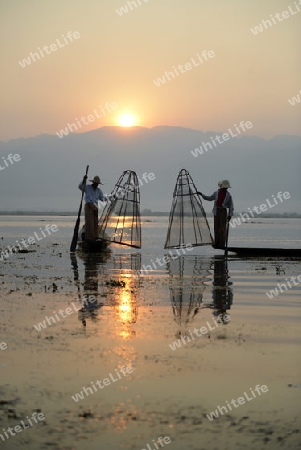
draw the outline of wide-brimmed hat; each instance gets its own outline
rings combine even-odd
[[[221,188],[231,188],[230,184],[228,180],[222,180],[221,184]]]
[[[89,180],[93,183],[96,184],[103,184],[100,179],[99,176],[94,176],[93,180]]]

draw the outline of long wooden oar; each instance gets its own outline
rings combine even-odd
[[[70,252],[75,252],[77,244],[79,227],[80,225],[80,214],[81,216],[83,198],[85,190],[86,182],[86,178],[84,177],[82,184],[82,193],[80,205],[77,219],[74,230],[73,237],[70,248]],[[86,170],[86,175],[87,177],[89,166],[90,165],[87,165]]]

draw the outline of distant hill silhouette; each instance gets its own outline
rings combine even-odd
[[[164,126],[151,128],[136,127],[132,128],[106,127],[80,134],[71,134],[61,139],[56,136],[44,135],[26,139],[16,139],[0,144],[1,157],[6,158],[9,153],[20,154],[21,160],[1,170],[0,185],[1,210],[77,211],[80,199],[80,192],[77,187],[83,176],[86,165],[90,164],[89,179],[98,173],[106,182],[102,188],[105,193],[110,193],[122,172],[127,169],[135,170],[140,177],[145,173],[154,173],[156,178],[141,186],[141,210],[147,208],[158,211],[169,211],[174,187],[179,170],[185,168],[189,171],[198,189],[208,195],[217,188],[217,181],[221,179],[229,179],[233,188],[231,189],[236,211],[247,211],[248,207],[258,206],[267,199],[281,191],[288,191],[292,197],[273,209],[270,213],[294,212],[301,213],[301,208],[299,199],[301,188],[300,174],[301,170],[301,136],[276,136],[268,140],[253,136],[235,137],[195,157],[190,153],[204,142],[210,142],[210,138],[224,132],[204,132],[185,128]],[[211,212],[213,204],[204,201],[205,211]]]

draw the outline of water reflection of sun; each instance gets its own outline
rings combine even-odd
[[[127,292],[123,292],[120,299],[120,302],[118,306],[118,311],[119,317],[122,322],[131,322],[131,315],[132,311],[131,304],[131,298],[129,293]]]
[[[128,274],[122,274],[122,278],[119,278],[119,281],[124,283],[124,287],[118,289],[118,295],[116,295],[114,303],[114,307],[117,321],[116,324],[118,331],[116,330],[118,336],[124,339],[128,339],[133,336],[135,336],[135,331],[132,326],[137,320],[138,310],[137,306],[136,289],[135,284],[136,280],[132,274],[126,273]]]
[[[132,271],[124,272],[120,266],[115,268],[118,269],[118,280],[121,286],[114,290],[113,305],[115,316],[115,338],[117,339],[116,344],[113,348],[113,352],[119,357],[119,363],[117,369],[123,365],[131,365],[135,364],[136,357],[136,350],[131,344],[131,340],[135,335],[135,324],[137,320],[138,313],[137,302],[137,278]]]
[[[124,323],[135,323],[136,321],[137,315],[137,311],[136,300],[133,295],[133,297],[132,298],[132,293],[127,291],[123,291],[120,296],[119,303],[117,308],[118,316],[121,322]]]

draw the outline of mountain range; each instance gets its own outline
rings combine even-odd
[[[231,191],[236,211],[244,211],[264,203],[280,191],[290,193],[290,198],[275,206],[273,213],[301,212],[301,204],[299,199],[301,184],[300,178],[301,166],[301,136],[280,135],[269,139],[253,136],[237,136],[210,148],[197,156],[192,155],[204,143],[212,142],[211,138],[224,133],[214,131],[204,132],[186,128],[161,126],[152,128],[134,127],[130,128],[112,127],[104,127],[84,133],[72,133],[60,139],[57,135],[41,135],[36,137],[16,139],[0,143],[0,190],[1,210],[10,210],[75,211],[79,207],[80,197],[78,186],[85,172],[86,165],[89,164],[89,179],[98,174],[105,182],[101,189],[108,194],[112,191],[117,180],[124,170],[130,169],[136,171],[141,180],[141,209],[147,208],[158,211],[169,211],[178,172],[183,168],[189,171],[199,191],[209,195],[216,189],[218,180],[229,179],[232,187]],[[156,178],[146,183],[142,175],[153,173]],[[7,159],[9,154],[20,154],[20,160]],[[211,211],[213,204],[204,201],[205,211]]]

